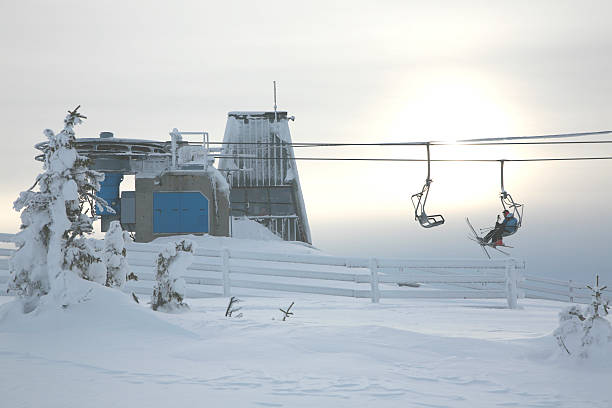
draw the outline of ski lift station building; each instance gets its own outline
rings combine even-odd
[[[287,112],[229,112],[223,142],[220,146],[213,147],[206,132],[185,132],[175,129],[170,133],[170,141],[162,141],[116,138],[111,132],[101,132],[99,138],[76,138],[76,146],[78,153],[91,159],[91,168],[104,173],[105,178],[98,193],[114,211],[100,211],[102,232],[106,231],[111,221],[120,220],[123,229],[134,232],[136,242],[148,242],[162,236],[185,234],[231,236],[232,219],[244,217],[260,223],[282,239],[312,243],[289,130]],[[122,191],[121,183],[126,175],[135,175],[135,191]],[[45,143],[40,143],[36,147],[43,151]],[[199,138],[196,143],[186,139]]]

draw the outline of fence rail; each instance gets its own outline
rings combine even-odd
[[[586,287],[587,283],[579,283],[572,280],[564,281],[530,275],[525,275],[522,282],[519,284],[519,288],[525,292],[525,297],[530,298],[554,300],[564,301],[574,303],[590,303],[592,299],[592,291]],[[612,290],[608,289],[603,291],[603,295],[604,299],[612,301]]]
[[[187,284],[187,297],[229,296],[236,290],[274,291],[368,298],[377,303],[380,299],[419,298],[467,299],[506,298],[510,307],[516,307],[519,297],[548,299],[582,303],[589,303],[590,295],[585,284],[545,278],[523,273],[524,264],[511,259],[422,259],[339,257],[315,254],[296,254],[257,252],[241,250],[196,248],[194,252],[194,261],[183,276]],[[155,274],[156,256],[165,246],[157,244],[129,243],[127,247],[129,264],[139,277],[139,281],[128,283],[127,289],[140,294],[151,294]],[[14,234],[0,234],[0,243],[4,243],[4,248],[0,248],[0,287],[5,286],[8,280],[8,259],[14,252],[15,248],[8,248],[14,241]],[[612,298],[609,289],[605,295]]]

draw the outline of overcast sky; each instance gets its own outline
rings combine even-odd
[[[291,125],[294,142],[365,142],[443,140],[611,129],[612,61],[612,4],[608,1],[475,1],[281,2],[29,1],[3,1],[0,5],[0,109],[3,128],[0,204],[0,231],[13,232],[19,227],[18,215],[10,208],[19,191],[27,189],[41,169],[32,146],[43,139],[43,128],[60,129],[66,110],[80,104],[88,119],[77,131],[77,137],[96,137],[101,130],[113,131],[119,137],[167,140],[169,129],[208,130],[213,140],[222,139],[228,110],[263,110],[272,108],[272,80],[278,81],[279,107],[297,118]],[[426,175],[425,164],[299,162],[299,170],[315,245],[331,253],[415,257],[482,257],[480,249],[466,238],[465,216],[482,226],[493,223],[499,208],[499,172],[497,164],[434,164],[429,213],[440,212],[447,218],[447,225],[426,231],[413,220],[410,196],[420,190]],[[530,273],[587,280],[597,272],[612,280],[610,199],[612,162],[507,164],[506,189],[526,205],[524,229],[507,240],[516,257],[525,259]],[[434,157],[475,157],[502,158],[612,154],[612,147],[600,146],[592,148],[471,149],[433,148]],[[348,149],[307,150],[308,155],[379,157],[424,157],[424,149]]]

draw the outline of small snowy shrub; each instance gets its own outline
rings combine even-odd
[[[83,116],[77,112],[78,107],[66,116],[63,129],[58,135],[48,129],[44,132],[48,139],[44,152],[44,172],[38,175],[33,186],[21,194],[14,203],[14,209],[21,212],[21,230],[17,235],[16,242],[18,249],[11,259],[9,268],[11,277],[8,288],[24,298],[24,311],[28,312],[36,308],[40,297],[50,293],[65,306],[69,303],[67,286],[71,279],[65,279],[67,271],[89,280],[91,265],[99,261],[94,250],[85,237],[93,231],[94,207],[109,208],[104,201],[94,194],[99,190],[103,174],[88,169],[89,161],[86,157],[80,156],[75,148],[75,140],[74,126],[80,123]],[[38,185],[38,191],[34,190]]]
[[[151,305],[153,310],[158,310],[170,312],[188,308],[188,304],[182,303],[185,295],[185,281],[180,276],[184,274],[187,267],[191,264],[193,256],[193,242],[184,239],[170,244],[158,255],[157,264],[156,282],[154,288]]]
[[[119,221],[112,221],[108,230],[105,235],[104,244],[105,242],[104,257],[104,261],[106,265],[106,278],[105,285],[109,287],[115,287],[119,288],[123,286],[127,278],[130,273],[128,264],[126,258],[126,250],[125,248],[126,238],[129,239],[127,232],[123,231]]]
[[[593,291],[593,300],[591,304],[585,307],[581,307],[574,305],[567,308],[560,312],[559,317],[560,321],[560,325],[553,333],[561,350],[565,354],[585,359],[590,357],[600,351],[604,354],[612,352],[612,325],[604,316],[608,315],[609,309],[609,303],[601,298],[602,291],[607,287],[599,287],[599,277],[594,287],[586,286]]]
[[[239,318],[243,316],[242,312],[237,314],[238,315],[233,316],[233,314],[240,311],[242,307],[236,305],[242,301],[233,295],[230,299],[230,300],[226,309],[225,316],[226,317],[234,317]]]
[[[100,252],[92,241],[87,239],[79,239],[65,249],[64,264],[65,268],[73,272],[78,276],[84,279],[101,284],[104,284],[106,276],[106,267],[100,256]]]
[[[84,279],[92,281],[102,285],[104,285],[106,280],[107,270],[106,265],[104,261],[104,241],[97,239],[91,238],[87,240],[87,241],[94,251],[95,255],[98,260],[91,264]]]
[[[286,319],[294,314],[295,313],[291,312],[291,308],[294,306],[294,302],[292,302],[287,309],[288,310],[280,309],[279,310],[284,313],[283,314],[282,321],[286,321]]]

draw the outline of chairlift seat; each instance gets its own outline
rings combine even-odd
[[[516,229],[513,230],[515,231],[509,232],[504,230],[501,235],[503,237],[511,236],[512,235],[516,233],[518,229],[517,227]]]
[[[443,216],[440,214],[432,215],[428,215],[424,213],[422,213],[417,219],[421,225],[425,228],[429,228],[444,224],[445,220]]]

